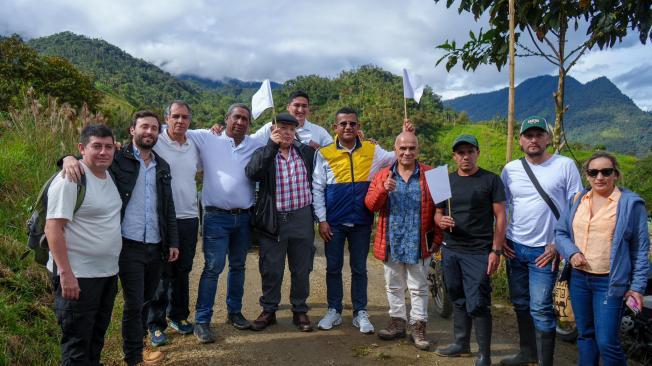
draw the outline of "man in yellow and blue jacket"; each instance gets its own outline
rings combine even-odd
[[[351,273],[351,294],[353,309],[353,325],[366,334],[371,334],[375,331],[367,312],[367,277],[366,262],[369,249],[373,213],[366,208],[364,201],[370,182],[376,172],[394,162],[396,158],[392,151],[386,151],[379,146],[369,141],[363,141],[358,136],[360,126],[357,113],[353,108],[345,107],[337,111],[336,120],[333,127],[337,135],[334,142],[321,148],[315,155],[315,164],[313,176],[313,207],[319,223],[319,232],[325,243],[325,254],[327,261],[327,291],[328,311],[318,324],[318,329],[327,330],[342,324],[342,304],[343,294],[342,271],[344,256],[344,242],[348,241],[349,246]],[[414,131],[412,126],[406,119],[402,130]]]

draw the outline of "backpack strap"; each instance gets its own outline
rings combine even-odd
[[[536,189],[542,198],[550,208],[554,215],[557,220],[561,217],[559,211],[552,200],[548,194],[544,191],[539,182],[525,158],[519,158],[528,176]]]

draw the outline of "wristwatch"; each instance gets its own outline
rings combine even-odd
[[[505,252],[501,249],[493,249],[492,247],[491,252],[497,254],[495,255],[502,256],[504,253]]]

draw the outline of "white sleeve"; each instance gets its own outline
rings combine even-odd
[[[582,184],[580,174],[574,162],[571,160],[568,165],[567,181],[566,185],[567,191],[566,190],[567,195],[566,200],[568,202],[574,197],[576,193],[582,191]]]
[[[313,178],[312,184],[313,202],[313,206],[315,215],[320,223],[326,221],[325,191],[327,180],[325,166],[324,168],[325,160],[318,150],[315,155]]]
[[[391,151],[386,151],[380,146],[376,144],[374,154],[374,165],[377,166],[377,169],[372,168],[373,171],[377,171],[382,168],[389,166],[396,161],[396,156],[395,152]]]
[[[212,135],[211,131],[207,129],[195,129],[191,130],[187,130],[186,135],[197,147],[199,149],[201,149],[201,146],[204,145],[205,141],[206,141],[207,137]]]
[[[259,140],[264,141],[265,145],[266,144],[271,135],[271,128],[272,122],[270,121],[265,124],[261,127],[254,133],[250,135],[250,139],[251,138],[255,140]]]
[[[501,180],[502,180],[505,192],[505,206],[508,217],[510,216],[510,208],[512,203],[511,200],[511,192],[509,188],[509,176],[507,171],[507,167],[504,167],[501,173]]]
[[[77,184],[69,181],[65,178],[58,176],[51,183],[47,193],[48,202],[47,207],[46,219],[63,219],[72,220],[74,213],[74,208],[76,204],[77,196]]]
[[[330,135],[326,129],[318,125],[319,129],[319,141],[315,141],[321,146],[325,146],[330,144],[334,141],[332,136]]]

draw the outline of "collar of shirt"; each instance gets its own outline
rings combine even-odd
[[[337,149],[346,150],[350,152],[352,152],[358,148],[362,146],[362,144],[359,138],[357,136],[356,138],[356,142],[354,147],[352,148],[354,149],[349,149],[341,145],[341,144],[338,137],[335,138],[336,142]]]
[[[236,151],[242,149],[243,149],[247,146],[250,139],[248,135],[245,135],[243,139],[240,143],[241,144],[236,145],[234,138],[233,138],[229,136],[224,133],[224,138],[231,142],[231,146],[235,152]]]
[[[280,147],[278,151],[277,156],[278,157],[285,160],[292,160],[296,155],[296,151],[293,145],[290,145],[289,149],[289,153],[287,158],[284,157],[280,149]]]
[[[138,147],[134,144],[133,145],[133,153],[135,158],[140,162],[144,164],[145,163],[141,155],[141,153]],[[150,163],[153,163],[149,165],[148,164],[147,168],[152,167],[156,165],[156,157],[153,151],[151,150],[150,149],[150,154],[151,158]]]
[[[621,191],[618,187],[614,187],[614,189],[610,195],[606,198],[611,202],[618,201],[621,195]],[[582,201],[587,200],[592,200],[593,196],[593,192],[594,191],[590,190],[582,197]]]
[[[164,130],[159,135],[159,140],[163,141],[169,145],[175,146],[180,149],[183,148],[184,150],[190,147],[191,145],[190,140],[186,135],[186,140],[184,143],[180,143],[177,141],[172,139],[169,135],[169,133],[170,129],[168,128]]]
[[[415,167],[411,177],[418,176],[420,169],[418,161],[415,161]],[[397,176],[399,175],[398,170],[398,162],[396,162],[392,167],[391,169],[395,176]]]

